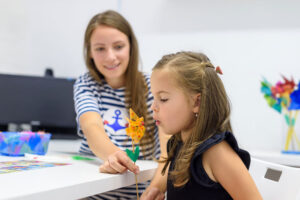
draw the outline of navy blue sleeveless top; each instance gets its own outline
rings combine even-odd
[[[237,142],[235,138],[231,132],[226,132],[217,134],[208,139],[204,142],[197,148],[191,161],[190,171],[191,177],[189,181],[182,187],[174,187],[171,180],[168,177],[167,186],[167,199],[170,200],[182,200],[180,199],[193,200],[199,199],[204,200],[223,200],[232,199],[225,189],[220,184],[215,182],[209,178],[203,167],[202,162],[202,154],[207,150],[214,145],[219,143],[224,140],[228,142],[228,143],[240,157],[244,164],[249,170],[250,162],[250,154],[246,151],[239,148]],[[182,143],[179,143],[176,148],[175,155],[170,164],[169,173],[174,169],[175,160],[179,151],[182,146]],[[167,147],[169,152],[171,140],[173,139],[169,139]]]

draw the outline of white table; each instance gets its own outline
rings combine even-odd
[[[300,167],[300,155],[298,154],[284,154],[280,152],[272,151],[250,151],[251,156],[259,159],[267,161],[284,165],[296,167]]]
[[[3,174],[0,174],[0,199],[42,200],[77,199],[82,198],[104,192],[126,186],[135,184],[135,178],[133,173],[129,172],[115,175],[109,174],[99,173],[99,166],[102,162],[97,159],[90,161],[75,161],[71,159],[64,160],[67,156],[74,155],[78,148],[79,142],[77,141],[51,141],[49,147],[49,155],[54,162],[54,155],[59,163],[63,161],[67,163],[71,163],[71,165],[50,167],[39,169]],[[138,176],[138,182],[143,182],[151,179],[153,176],[157,167],[157,163],[150,161],[137,161],[137,164],[140,168],[140,173]],[[4,161],[20,159],[24,159],[24,157],[18,158],[0,156],[0,161]]]

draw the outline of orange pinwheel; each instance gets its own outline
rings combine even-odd
[[[145,132],[144,122],[144,118],[142,117],[139,118],[134,111],[130,108],[130,119],[127,118],[127,120],[129,124],[127,128],[126,129],[126,134],[131,137],[134,142],[137,143],[138,143],[143,136]]]

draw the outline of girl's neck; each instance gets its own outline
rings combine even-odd
[[[181,132],[181,139],[183,142],[184,144],[190,136],[191,132],[191,129],[188,130],[182,131]]]
[[[184,144],[186,142],[192,133],[192,131],[195,126],[195,121],[193,121],[190,126],[189,126],[185,129],[181,131],[181,138]]]

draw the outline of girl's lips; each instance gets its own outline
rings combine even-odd
[[[158,120],[156,120],[156,125],[160,125],[160,121]]]

